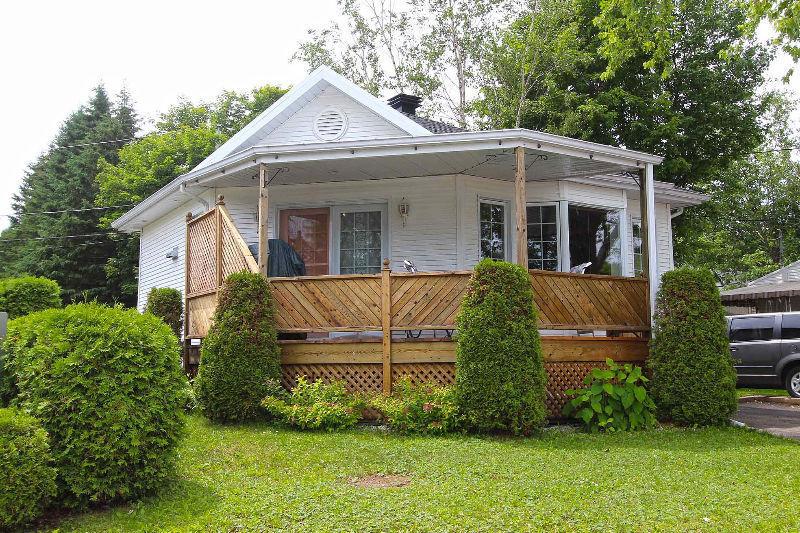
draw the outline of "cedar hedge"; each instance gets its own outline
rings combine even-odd
[[[19,392],[14,402],[37,418],[50,436],[51,449],[57,471],[57,483],[60,503],[67,507],[82,507],[138,498],[152,491],[172,475],[176,449],[184,424],[185,379],[179,365],[179,345],[171,330],[157,317],[118,307],[110,308],[94,303],[69,305],[63,309],[42,311],[10,322],[5,348],[16,376]]]
[[[10,320],[35,312],[51,308],[58,308],[62,307],[61,290],[57,282],[43,277],[26,276],[15,278],[0,279],[0,311],[7,311]]]
[[[456,402],[466,428],[477,431],[508,431],[518,434],[529,434],[543,426],[546,417],[545,396],[546,378],[541,350],[533,291],[528,272],[518,265],[486,259],[476,265],[457,319],[458,337],[456,368]]]
[[[23,526],[39,517],[54,495],[56,490],[55,479],[56,473],[51,463],[47,434],[36,419],[16,409],[0,409],[0,530]]]
[[[657,298],[654,322],[654,333],[648,365],[652,372],[651,392],[660,418],[691,426],[726,425],[737,408],[736,374],[729,348],[724,312],[713,274],[707,269],[680,268],[664,274]]]
[[[181,292],[173,288],[152,288],[148,294],[145,311],[150,313],[162,319],[172,329],[176,336],[181,337],[182,330],[183,300]]]
[[[213,323],[202,345],[199,369],[194,385],[198,404],[202,412],[210,419],[221,423],[251,420],[263,417],[262,399],[271,393],[270,380],[279,381],[281,376],[280,355],[274,317],[274,305],[267,280],[259,274],[241,272],[232,274],[225,280],[214,315]]]

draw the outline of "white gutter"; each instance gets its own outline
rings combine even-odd
[[[677,207],[675,210],[670,212],[670,219],[672,220],[680,216],[684,213],[685,208],[681,206],[682,207]]]

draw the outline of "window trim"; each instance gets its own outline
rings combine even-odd
[[[331,256],[329,264],[330,271],[337,275],[341,275],[340,266],[340,250],[341,240],[340,236],[341,228],[341,213],[381,211],[381,261],[388,256],[389,242],[388,204],[384,203],[374,203],[372,204],[342,205],[331,206],[331,237],[332,241],[330,249]]]
[[[480,210],[481,204],[500,205],[503,209],[503,222],[504,226],[503,237],[503,252],[504,256],[503,261],[508,261],[511,256],[511,248],[509,238],[509,222],[510,218],[509,202],[493,198],[478,196],[476,215],[477,215],[477,235],[478,239],[477,256],[478,261],[484,259],[481,255],[481,219]]]
[[[526,221],[527,219],[527,207],[531,207],[554,206],[556,214],[555,218],[555,222],[557,234],[556,233],[557,256],[557,267],[555,271],[562,271],[563,266],[562,233],[561,209],[559,201],[549,201],[545,202],[526,202]]]
[[[626,276],[627,266],[625,238],[624,231],[624,221],[626,220],[627,209],[623,206],[612,206],[608,205],[569,201],[567,208],[567,226],[569,223],[569,209],[573,207],[578,208],[585,208],[605,211],[610,212],[614,211],[618,213],[619,217],[618,226],[620,246],[620,273],[616,274],[611,274],[611,276]],[[568,273],[572,267],[572,259],[570,256],[570,265],[564,270]],[[568,246],[571,246],[572,233],[570,230],[569,237]]]

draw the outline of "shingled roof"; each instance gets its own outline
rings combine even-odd
[[[432,133],[436,134],[453,133],[468,131],[466,130],[450,124],[419,116],[419,115],[408,113],[401,113],[416,122],[418,124]]]

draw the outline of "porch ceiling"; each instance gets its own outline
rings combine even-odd
[[[313,183],[460,174],[498,180],[513,181],[515,173],[515,158],[513,148],[498,147],[490,149],[471,150],[374,156],[365,157],[352,153],[350,157],[295,161],[287,161],[280,158],[263,161],[267,164],[272,185]],[[554,180],[639,171],[635,164],[622,164],[547,152],[535,149],[526,149],[526,181]],[[257,182],[258,165],[253,163],[243,168],[218,174],[211,180],[197,179],[189,181],[188,186],[205,184],[220,187],[250,186]]]

